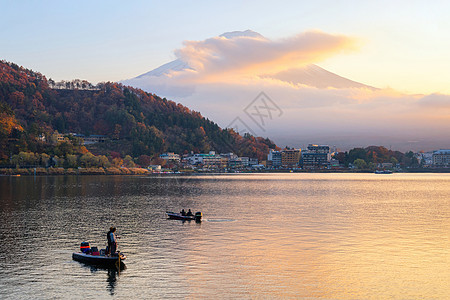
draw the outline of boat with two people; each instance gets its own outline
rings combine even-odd
[[[196,212],[194,215],[190,210],[186,213],[184,212],[184,208],[180,213],[170,212],[172,211],[166,211],[166,213],[168,217],[168,219],[173,219],[177,220],[190,221],[194,220],[197,222],[201,222],[202,217],[202,213],[200,212]]]

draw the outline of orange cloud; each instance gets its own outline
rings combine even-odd
[[[243,77],[271,74],[317,62],[343,51],[353,50],[356,46],[356,39],[347,36],[330,34],[319,31],[308,31],[292,37],[276,41],[269,40],[261,36],[233,36],[228,38],[223,36],[211,38],[201,41],[184,41],[184,47],[175,51],[175,55],[182,61],[186,62],[195,72],[188,74],[181,72],[177,75],[195,75],[188,78],[198,82],[234,81]]]

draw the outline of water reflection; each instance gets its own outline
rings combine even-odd
[[[114,290],[116,286],[117,282],[117,276],[120,275],[120,269],[119,271],[115,269],[108,269],[107,274],[107,284],[108,282],[107,289],[112,297],[114,294]]]
[[[110,267],[92,266],[82,263],[80,263],[83,269],[88,270],[93,275],[101,274],[105,273],[107,275],[106,282],[107,283],[106,288],[106,289],[112,297],[113,296],[115,295],[115,289],[117,285],[118,281],[118,279],[120,276],[122,272],[126,270],[126,265],[122,262],[121,261],[120,268]]]
[[[215,298],[219,290],[229,298],[444,298],[450,293],[447,283],[450,275],[448,268],[450,215],[450,175],[423,174],[394,174],[388,177],[368,174],[259,174],[224,176],[168,177],[73,176],[0,178],[0,264],[0,299],[32,298],[35,294],[47,298],[62,298],[67,295],[81,295],[85,298],[166,298],[170,297]],[[127,272],[92,268],[71,260],[71,253],[79,249],[80,242],[88,241],[102,249],[106,243],[105,235],[111,223],[116,226],[121,236],[119,248],[127,255]],[[165,211],[178,211],[182,208],[190,208],[194,211],[202,211],[205,220],[200,224],[167,219]]]

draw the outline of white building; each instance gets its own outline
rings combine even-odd
[[[432,156],[432,161],[433,167],[450,167],[450,150],[437,150],[439,151],[435,151]]]
[[[280,167],[281,167],[282,163],[282,153],[279,151],[275,151],[274,149],[270,149],[270,152],[268,153],[268,157],[267,159],[270,165],[275,168]]]
[[[210,151],[209,154],[200,153],[198,154],[192,154],[189,156],[183,158],[183,161],[187,163],[189,165],[194,165],[203,164],[205,159],[215,158],[216,156],[215,151]]]
[[[175,161],[179,162],[181,160],[180,155],[176,154],[172,152],[166,152],[168,153],[164,153],[159,156],[162,159],[169,161]]]

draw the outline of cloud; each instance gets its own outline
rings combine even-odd
[[[347,36],[330,34],[319,31],[308,31],[289,38],[273,41],[260,36],[234,36],[230,37],[222,36],[207,39],[203,41],[184,41],[184,47],[175,51],[175,55],[178,59],[187,63],[195,72],[187,74],[178,73],[177,75],[192,75],[194,80],[204,82],[239,80],[242,76],[255,76],[263,74],[270,74],[289,69],[303,66],[320,61],[342,51],[348,51],[355,48],[356,39]]]
[[[450,97],[449,95],[437,94],[433,94],[422,97],[419,101],[418,100],[419,105],[425,108],[432,109],[441,109],[450,110]]]

